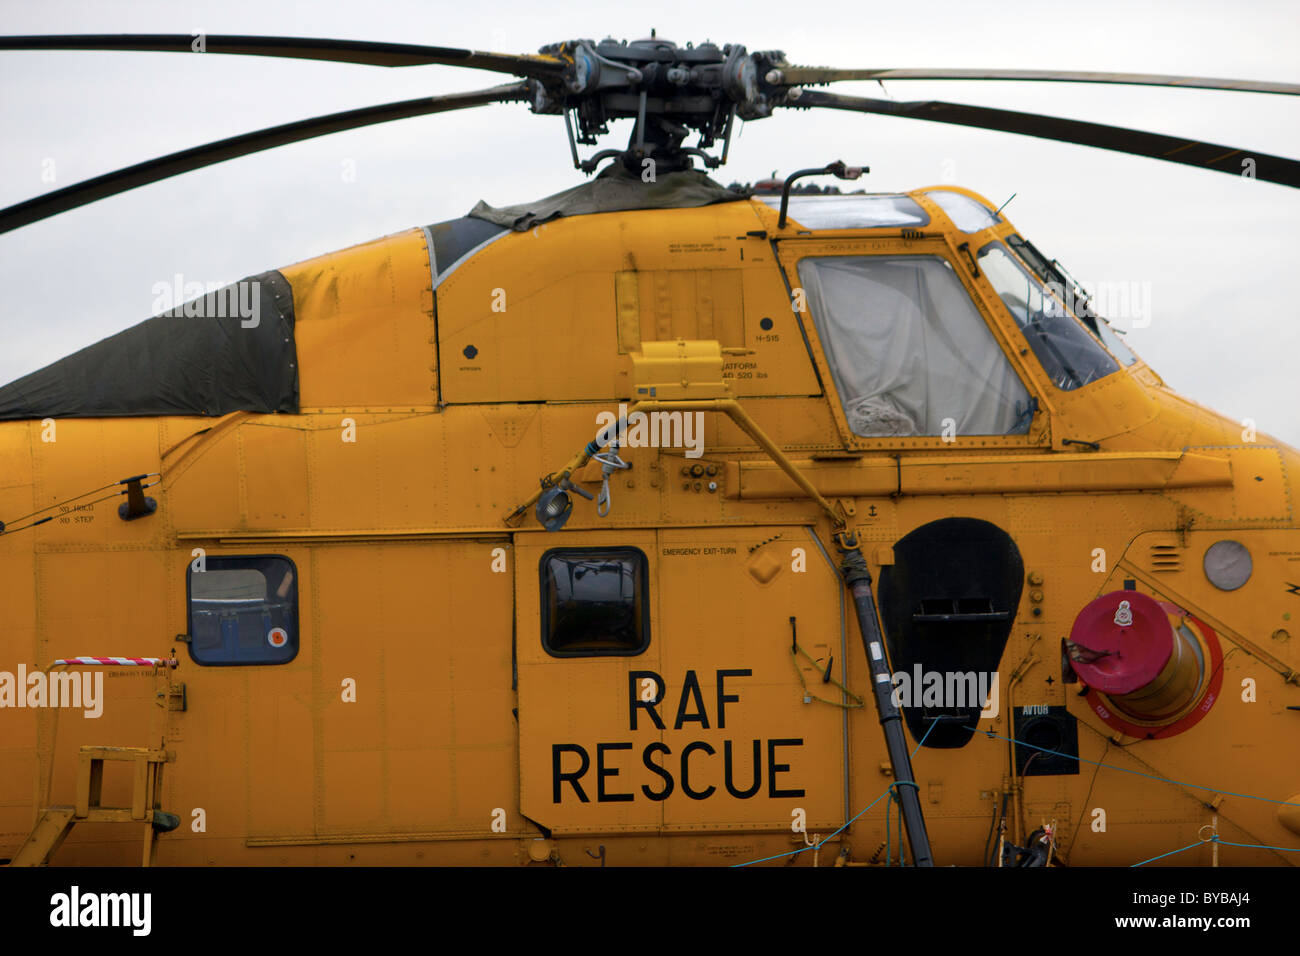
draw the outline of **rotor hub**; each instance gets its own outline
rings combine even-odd
[[[781,52],[749,54],[742,45],[705,43],[681,46],[662,38],[652,37],[629,42],[611,39],[567,41],[542,47],[539,53],[568,61],[561,77],[531,80],[530,100],[534,113],[564,113],[575,166],[590,173],[602,159],[617,158],[633,172],[689,170],[697,157],[712,169],[725,161],[727,143],[735,118],[754,119],[770,115],[774,103],[759,78],[772,71],[773,64],[785,63]],[[611,120],[633,119],[634,125],[627,149],[602,151],[586,160],[578,160],[577,145],[596,145],[598,136],[608,132]],[[722,139],[724,152],[719,156],[706,152]],[[682,145],[692,133],[699,137],[693,146]]]

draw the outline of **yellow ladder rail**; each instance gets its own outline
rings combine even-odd
[[[175,758],[174,752],[159,749],[85,746],[80,748],[74,806],[44,807],[35,826],[9,866],[44,866],[78,822],[136,823],[143,826],[142,866],[148,867],[156,863],[157,833],[170,831],[180,824],[178,818],[159,809],[164,765]],[[132,801],[130,807],[105,807],[101,805],[104,765],[105,761],[130,761],[133,765]]]

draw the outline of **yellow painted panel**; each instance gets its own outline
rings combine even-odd
[[[638,273],[631,271],[622,271],[615,275],[616,312],[618,325],[618,338],[619,354],[625,354],[639,350],[641,342],[640,329],[640,309],[638,293]]]
[[[431,406],[436,403],[437,376],[428,257],[422,230],[411,230],[282,269],[293,290],[301,406]]]
[[[744,343],[742,277],[742,269],[690,270],[641,271],[639,278],[637,298],[640,304],[640,336],[642,340],[693,339],[717,339],[725,347],[741,347]]]
[[[241,510],[241,501],[244,484],[239,453],[238,424],[230,421],[226,427],[216,426],[210,434],[195,439],[179,450],[175,458],[169,458],[165,489],[166,498],[163,506],[168,519],[177,531],[217,529],[236,530],[247,528],[247,520]],[[305,489],[294,489],[295,496],[304,494]]]
[[[8,423],[0,427],[0,512],[6,520],[11,522],[20,515],[29,513],[37,506],[33,504],[33,440],[38,441],[43,427],[38,422]]]
[[[1184,605],[1215,628],[1245,639],[1255,656],[1300,672],[1300,626],[1293,622],[1300,618],[1300,595],[1292,592],[1300,582],[1300,532],[1293,529],[1237,529],[1229,531],[1199,531],[1143,534],[1136,537],[1124,554],[1125,568],[1133,568],[1115,576],[1117,581],[1137,571],[1149,585],[1163,589],[1178,603]],[[1227,592],[1211,584],[1204,570],[1205,554],[1214,544],[1227,539],[1244,545],[1251,558],[1250,576],[1240,587]],[[1282,603],[1282,598],[1289,598],[1295,607]]]
[[[1244,445],[1218,452],[1230,458],[1234,486],[1231,494],[1206,490],[1190,489],[1171,492],[1169,498],[1195,511],[1200,522],[1224,525],[1259,522],[1294,521],[1292,497],[1282,451],[1276,447]]]
[[[253,674],[253,688],[248,700],[249,761],[246,768],[250,803],[250,835],[312,832],[314,820],[314,762],[311,675],[304,667],[282,672],[279,668],[258,668]]]
[[[328,832],[371,832],[388,828],[388,821],[383,802],[383,791],[387,783],[385,768],[385,754],[377,748],[366,750],[335,750],[325,752],[323,770],[322,829]],[[435,792],[429,795],[435,800],[439,795]]]
[[[609,363],[608,356],[629,352],[631,313],[640,312],[640,341],[715,337],[725,346],[755,349],[760,366],[735,369],[744,394],[815,394],[818,390],[807,354],[793,322],[779,272],[766,245],[735,239],[756,224],[747,203],[677,211],[672,220],[646,211],[566,219],[493,243],[446,278],[438,288],[440,348],[446,401],[463,402],[604,399],[628,395],[624,361]],[[681,238],[703,228],[710,230],[708,242]],[[763,317],[773,318],[769,329],[760,326]]]
[[[671,763],[678,786],[664,804],[665,827],[720,826],[789,829],[794,809],[804,810],[809,826],[833,826],[843,822],[844,754],[840,707],[805,699],[791,652],[791,615],[797,618],[798,643],[824,666],[833,655],[837,679],[842,665],[839,580],[802,528],[673,529],[659,533],[661,594],[673,598],[662,603],[663,676],[669,686],[664,712],[664,743],[672,749]],[[799,668],[812,695],[841,700],[835,686],[821,683],[821,671],[800,656]],[[849,678],[858,693],[867,693],[864,671]],[[757,740],[760,771],[756,782],[753,772],[754,744]],[[733,759],[731,776],[725,774],[728,745]],[[694,797],[687,793],[681,774],[687,772]],[[689,688],[698,681],[699,697]],[[739,699],[720,702],[721,694]]]
[[[305,493],[307,473],[306,442],[305,433],[297,429],[266,427],[250,422],[240,428],[238,434],[244,502],[241,509],[250,527],[263,528],[300,527],[309,524],[307,497]]]
[[[168,587],[163,554],[155,551],[116,551],[57,552],[38,555],[37,564],[41,610],[39,622],[40,652],[49,658],[80,656],[167,656],[167,651],[175,645],[175,631],[169,625],[166,602],[159,599]]]
[[[880,496],[900,491],[905,494],[928,495],[983,493],[1026,493],[1040,490],[1058,492],[1160,490],[1172,487],[1232,487],[1227,460],[1193,453],[1128,454],[1100,452],[1080,455],[992,456],[982,458],[938,456],[904,458],[900,464],[893,458],[863,458],[845,462],[796,460],[796,464],[822,494]],[[728,496],[750,498],[792,496],[800,493],[796,485],[770,461],[730,462]]]
[[[521,810],[526,816],[557,832],[608,832],[656,830],[662,821],[662,802],[647,797],[641,786],[657,792],[662,779],[645,768],[646,747],[659,742],[662,734],[643,715],[633,731],[629,703],[631,671],[657,671],[664,639],[656,598],[658,566],[653,532],[524,533],[516,536],[516,603],[519,613],[517,638],[519,681],[519,765]],[[648,650],[635,656],[556,658],[546,653],[541,643],[539,568],[542,555],[552,547],[639,547],[649,562],[650,642]],[[587,767],[575,781],[559,780],[559,772],[576,774],[585,761]]]
[[[737,396],[780,395],[817,395],[821,390],[778,266],[765,246],[761,246],[762,256],[750,255],[741,278],[745,311],[742,330],[743,340],[735,344],[752,351],[748,354],[729,355],[724,363],[724,375]],[[738,320],[728,315],[726,322],[730,327]]]
[[[428,527],[447,519],[446,471],[448,465],[443,444],[444,419],[439,415],[374,416],[358,414],[322,414],[319,427],[308,436],[311,464],[312,520],[317,528],[367,528],[405,526]]]
[[[113,494],[121,487],[103,488],[122,479],[159,471],[158,428],[154,419],[66,419],[55,422],[52,442],[42,441],[43,428],[32,422],[31,462],[35,480],[33,507],[56,506],[38,516],[55,515],[54,520],[28,532],[45,545],[100,546],[143,545],[160,539],[160,522],[149,519],[125,522],[118,518],[118,504],[126,499]],[[165,489],[153,488],[144,493],[165,502]]]
[[[323,708],[321,731],[325,755],[324,826],[332,830],[371,826],[408,832],[452,829],[489,831],[491,812],[498,805],[514,814],[515,725],[510,687],[511,573],[493,571],[495,542],[418,542],[390,545],[321,547],[316,556],[320,587],[336,599],[323,614],[319,635]],[[383,756],[369,777],[349,777],[347,768],[371,767],[360,754]],[[343,679],[355,679],[356,702],[342,700]],[[466,752],[481,755],[462,768]]]
[[[490,832],[490,809],[476,814],[477,807],[472,802],[468,808],[457,806],[456,796],[460,774],[456,768],[460,753],[450,748],[427,750],[396,751],[388,754],[388,765],[384,779],[387,784],[385,796],[388,809],[387,826],[398,831],[419,832],[435,829],[441,832],[456,830],[477,830],[484,833]],[[500,777],[499,770],[495,777],[483,777],[474,782],[474,788],[480,792],[493,780]],[[357,789],[360,781],[350,781],[342,785]]]

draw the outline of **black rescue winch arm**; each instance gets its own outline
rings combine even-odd
[[[852,596],[871,674],[872,691],[885,740],[914,864],[919,867],[933,867],[933,861],[919,797],[919,788],[915,781],[904,733],[901,713],[894,701],[892,679],[887,662],[872,589],[872,579],[855,533],[839,532],[835,537],[837,548],[842,556],[841,572]]]

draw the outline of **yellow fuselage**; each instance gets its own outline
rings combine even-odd
[[[579,498],[563,531],[544,532],[531,509],[512,527],[503,518],[598,432],[601,413],[635,400],[632,357],[651,341],[718,341],[731,394],[818,491],[850,518],[877,581],[903,536],[939,518],[978,518],[1006,531],[1022,556],[1026,582],[999,666],[1001,708],[964,747],[919,749],[913,762],[937,864],[982,864],[991,822],[1007,798],[1010,840],[1055,820],[1058,850],[1073,865],[1133,863],[1191,843],[1208,823],[1232,843],[1300,847],[1294,807],[1300,787],[1300,626],[1299,453],[1175,394],[1141,361],[1070,392],[1052,385],[1003,303],[963,250],[1015,231],[1009,222],[966,235],[921,191],[911,194],[932,219],[925,229],[777,230],[777,214],[760,200],[572,217],[499,238],[450,269],[431,266],[428,232],[416,229],[281,270],[293,290],[301,413],[60,420],[0,423],[0,519],[43,508],[127,475],[160,472],[155,514],[122,522],[115,502],[55,511],[55,521],[0,537],[0,672],[81,655],[178,656],[174,673],[104,667],[102,715],[49,706],[0,708],[0,857],[13,856],[46,805],[72,802],[79,746],[158,747],[170,751],[160,804],[182,820],[157,846],[160,864],[506,864],[541,859],[593,865],[600,844],[610,864],[740,863],[790,851],[839,827],[891,785],[858,628],[838,574],[828,518],[743,431],[722,414],[705,414],[699,447],[622,447],[631,469],[611,475],[609,516]],[[934,255],[949,263],[1038,408],[1025,434],[861,438],[852,432],[811,313],[796,293],[804,257]],[[1223,650],[1221,689],[1194,727],[1160,740],[1120,736],[1062,676],[1060,645],[1083,606],[1128,582],[1213,628]],[[287,664],[205,667],[190,656],[187,575],[199,556],[282,555],[296,568],[298,652]],[[552,548],[638,548],[647,559],[648,646],[634,655],[555,657],[542,647],[539,563]],[[1013,713],[1051,706],[1075,715],[1082,761],[1077,773],[1018,776],[1011,755]],[[137,862],[138,827],[88,822],[53,857],[61,865]],[[885,800],[819,851],[820,863],[884,860]],[[1245,544],[1254,562],[1250,581],[1232,592],[1214,586],[1202,568],[1207,547],[1225,538]],[[1224,863],[1293,864],[1296,854],[1222,847]],[[132,781],[108,768],[103,803],[129,806]],[[641,694],[650,673],[664,684],[653,716]],[[591,464],[574,479],[594,494],[601,468]],[[1209,864],[1209,845],[1170,862]],[[866,707],[822,679],[828,668]]]

